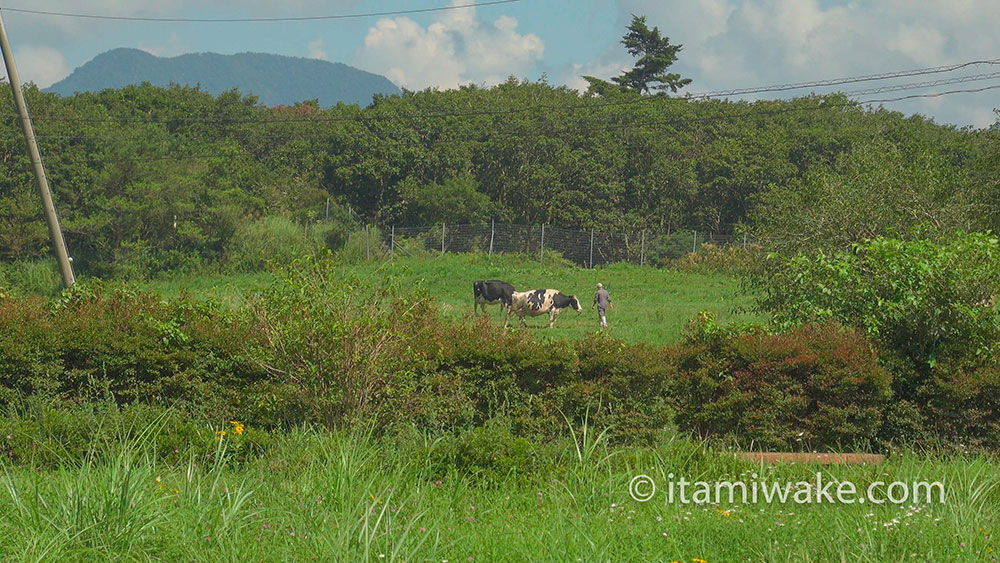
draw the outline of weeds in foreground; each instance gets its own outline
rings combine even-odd
[[[242,433],[216,434],[236,427],[225,422],[198,435],[203,442],[171,457],[159,456],[155,443],[168,428],[169,413],[141,427],[121,427],[84,458],[65,457],[55,469],[3,462],[0,486],[0,554],[17,560],[158,558],[185,560],[289,559],[354,560],[658,560],[877,561],[905,559],[990,561],[996,557],[995,524],[1000,506],[1000,480],[996,458],[899,452],[881,466],[763,466],[735,459],[732,454],[683,437],[669,435],[651,447],[616,447],[608,444],[606,430],[589,427],[589,410],[582,426],[568,428],[566,441],[535,451],[554,460],[544,472],[529,474],[517,466],[484,480],[454,464],[441,475],[436,451],[453,439],[446,436],[410,440],[410,446],[361,429],[338,431],[300,429],[273,436],[268,448],[251,458],[241,455]],[[945,504],[912,499],[896,504],[751,503],[722,501],[698,504],[667,501],[666,490],[683,476],[690,481],[754,480],[793,483],[812,481],[819,470],[825,479],[854,482],[860,488],[877,481],[939,480],[948,487]],[[629,480],[638,473],[650,476],[659,487],[649,502],[638,502],[629,495]],[[488,445],[497,453],[507,446],[499,442]]]

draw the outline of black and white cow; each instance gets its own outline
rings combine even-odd
[[[583,310],[577,297],[564,294],[554,289],[538,289],[533,291],[521,292],[513,292],[512,301],[504,326],[508,326],[511,315],[516,315],[520,317],[522,325],[526,326],[525,316],[537,316],[549,313],[549,329],[553,326],[557,315],[564,309],[572,308],[581,314]]]
[[[509,283],[498,280],[490,280],[486,281],[475,281],[473,285],[474,289],[474,314],[480,306],[482,311],[486,313],[486,305],[490,305],[500,303],[501,313],[504,308],[509,308],[511,305],[511,297],[515,290],[514,286]]]

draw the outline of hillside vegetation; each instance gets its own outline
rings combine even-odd
[[[265,220],[274,217],[301,226],[326,217],[326,200],[331,199],[330,217],[313,235],[319,244],[336,249],[359,224],[403,225],[500,221],[613,231],[646,229],[650,244],[682,228],[718,234],[749,229],[769,250],[845,249],[850,243],[872,236],[935,237],[957,229],[980,230],[996,227],[998,140],[995,132],[961,130],[882,109],[861,107],[839,94],[749,103],[648,96],[613,91],[593,97],[543,82],[509,81],[493,87],[414,92],[376,97],[369,106],[300,104],[268,108],[234,90],[214,96],[193,87],[143,85],[63,97],[28,88],[27,95],[70,250],[81,274],[133,278],[239,262],[242,242],[279,227]],[[47,238],[17,122],[10,118],[0,124],[0,256],[5,260],[30,260],[47,254]],[[0,109],[13,116],[10,95],[0,95]]]

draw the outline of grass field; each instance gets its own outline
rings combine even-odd
[[[683,504],[666,499],[668,476],[696,481],[751,480],[780,483],[815,482],[816,466],[758,466],[685,438],[666,439],[659,447],[608,449],[600,439],[577,437],[544,454],[553,457],[554,469],[542,475],[512,473],[487,481],[437,472],[432,457],[437,442],[419,435],[382,441],[359,432],[295,431],[281,436],[263,456],[243,463],[222,463],[242,436],[217,440],[209,427],[201,438],[217,450],[184,463],[166,463],[144,447],[155,438],[150,434],[100,448],[88,459],[65,459],[62,469],[43,471],[4,464],[0,494],[0,551],[6,560],[39,560],[386,561],[872,561],[995,561],[1000,465],[989,459],[898,454],[881,466],[835,466],[823,469],[823,480],[851,481],[861,491],[876,481],[939,481],[945,485],[945,503],[830,504],[756,503]],[[637,474],[647,474],[659,484],[658,494],[645,503],[629,496],[629,481]]]
[[[469,254],[447,254],[442,257],[397,259],[393,261],[346,264],[338,268],[345,279],[355,276],[426,289],[437,302],[443,318],[459,322],[471,317],[473,300],[472,282],[483,279],[500,279],[512,283],[519,291],[542,288],[553,288],[578,296],[585,310],[582,315],[568,309],[559,316],[554,329],[547,330],[547,316],[527,318],[528,328],[540,338],[580,338],[599,329],[596,311],[590,309],[597,282],[603,283],[612,296],[614,309],[608,315],[610,334],[627,341],[660,344],[677,341],[686,322],[702,311],[711,311],[721,320],[751,320],[759,318],[745,311],[752,303],[750,297],[741,293],[737,280],[722,274],[684,272],[623,264],[588,270],[563,266],[549,266],[517,256],[489,257]],[[197,298],[211,297],[238,307],[249,294],[274,281],[269,273],[222,277],[201,277],[148,283],[150,288],[167,296],[175,296],[185,293]],[[488,306],[488,313],[498,324],[504,322],[498,306]],[[520,327],[516,317],[511,326]]]
[[[881,466],[760,465],[738,459],[724,445],[700,441],[666,428],[653,446],[611,446],[602,437],[603,428],[576,428],[558,440],[540,444],[483,426],[434,436],[413,427],[379,438],[356,427],[342,430],[302,429],[268,432],[248,424],[244,434],[222,419],[214,426],[187,420],[176,426],[121,427],[108,442],[82,440],[81,427],[124,424],[115,410],[89,419],[66,411],[9,412],[0,421],[0,558],[12,560],[407,561],[682,561],[689,563],[743,561],[997,561],[996,523],[1000,513],[1000,462],[995,455],[894,451]],[[586,313],[564,312],[551,331],[542,317],[528,320],[530,332],[540,340],[582,337],[598,330],[596,314],[589,309],[595,284],[602,281],[614,296],[610,333],[627,341],[661,344],[677,341],[684,325],[700,311],[712,311],[721,320],[760,320],[744,311],[752,301],[730,276],[619,265],[591,270],[539,264],[521,257],[450,256],[340,265],[334,272],[348,284],[358,279],[426,291],[449,322],[471,322],[473,280],[504,279],[520,289],[554,288],[580,296]],[[186,295],[241,307],[252,294],[277,281],[271,273],[150,281],[146,287],[167,297]],[[689,482],[739,481],[791,488],[790,501],[769,503],[707,498],[708,502],[682,504],[675,486],[682,477]],[[876,498],[863,503],[795,502],[820,471],[823,483],[851,483],[862,494],[875,482]],[[943,484],[945,496],[884,502],[893,481]],[[658,488],[649,502],[636,501],[628,486],[637,475],[648,475]],[[85,443],[87,455],[70,455],[62,443]],[[174,454],[160,455],[165,432]],[[503,323],[496,306],[489,309],[493,323]],[[671,481],[678,496],[668,498]]]

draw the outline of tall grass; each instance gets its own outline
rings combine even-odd
[[[24,260],[0,265],[0,293],[10,292],[15,294],[52,296],[58,294],[62,287],[62,280],[58,266],[54,258],[45,258],[38,260]]]
[[[274,436],[260,456],[240,457],[242,435],[218,435],[209,428],[199,443],[171,458],[156,455],[158,434],[169,431],[163,417],[137,429],[124,423],[84,458],[66,457],[56,469],[4,462],[0,481],[0,551],[6,559],[30,561],[74,559],[442,561],[603,560],[811,561],[992,560],[998,547],[994,537],[1000,502],[1000,465],[995,458],[908,452],[894,455],[882,466],[833,466],[821,468],[824,478],[855,482],[860,488],[875,480],[936,480],[947,484],[946,504],[753,504],[685,505],[667,503],[664,493],[645,503],[636,502],[628,494],[629,479],[640,473],[653,477],[663,493],[669,477],[711,481],[755,477],[760,480],[813,481],[817,467],[800,465],[764,466],[736,459],[732,453],[681,437],[668,437],[655,447],[615,448],[605,443],[601,429],[575,428],[557,448],[537,452],[564,461],[539,474],[514,473],[484,482],[454,466],[442,477],[431,471],[433,453],[447,438],[417,440],[408,446],[360,429],[334,432],[301,429]]]

